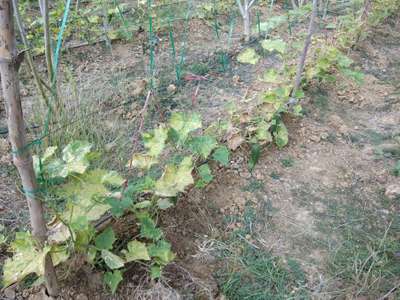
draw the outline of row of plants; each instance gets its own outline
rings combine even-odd
[[[203,128],[201,117],[195,113],[173,112],[168,122],[143,134],[143,152],[133,154],[126,168],[138,170],[140,176],[127,180],[114,171],[96,168],[96,163],[100,158],[99,154],[92,151],[92,145],[86,141],[73,141],[61,150],[54,146],[47,148],[41,155],[34,157],[35,173],[41,185],[43,200],[54,216],[50,223],[48,243],[40,250],[29,232],[18,232],[9,249],[15,254],[5,262],[3,272],[3,286],[8,286],[32,273],[42,276],[44,272],[44,259],[49,253],[55,265],[65,262],[70,256],[78,254],[83,255],[88,263],[104,270],[104,281],[114,294],[123,277],[124,269],[128,263],[139,262],[147,267],[152,278],[160,278],[163,267],[173,260],[175,256],[162,230],[157,226],[157,217],[162,211],[173,207],[181,194],[187,191],[188,187],[203,188],[213,181],[214,165],[229,166],[231,152],[244,143],[250,144],[249,170],[253,169],[259,158],[264,145],[274,142],[279,149],[287,145],[289,135],[282,117],[287,114],[301,116],[302,110],[299,100],[305,96],[301,89],[292,94],[295,67],[293,63],[294,44],[289,46],[283,40],[271,38],[261,41],[262,50],[280,56],[284,63],[282,69],[268,69],[260,80],[270,83],[272,88],[263,93],[262,100],[250,110],[243,111],[233,106],[229,108],[229,118]],[[338,73],[361,82],[362,74],[352,69],[352,62],[339,48],[329,44],[319,36],[313,39],[319,47],[306,67],[303,88],[314,82],[332,82]],[[108,213],[115,219],[132,213],[137,223],[136,233],[128,243],[117,243],[118,235],[110,224],[99,231],[99,222]],[[246,48],[237,58],[240,63],[257,64],[260,57],[254,48]]]

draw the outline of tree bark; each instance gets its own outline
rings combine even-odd
[[[13,161],[20,175],[23,188],[25,192],[29,210],[33,236],[38,240],[39,247],[43,247],[46,241],[47,233],[42,204],[36,194],[38,187],[33,167],[32,157],[27,146],[24,122],[19,90],[19,83],[15,65],[17,56],[15,42],[15,35],[12,15],[12,4],[10,0],[0,0],[0,71],[2,88],[7,110],[9,138],[12,146],[13,154]],[[50,255],[47,255],[45,259],[45,272],[44,276],[48,293],[52,296],[58,295],[58,286],[54,267]]]
[[[304,45],[303,51],[300,57],[297,68],[294,84],[291,95],[292,99],[295,95],[300,86],[302,75],[304,68],[305,62],[307,55],[311,42],[315,27],[315,19],[317,14],[318,4],[318,0],[313,0],[313,7],[309,25],[308,32]]]

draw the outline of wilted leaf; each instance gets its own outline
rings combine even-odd
[[[272,140],[272,136],[270,132],[269,133],[270,124],[266,123],[265,121],[262,121],[257,124],[256,135],[257,140],[267,142],[271,142]]]
[[[213,149],[217,146],[217,142],[216,139],[210,136],[204,135],[206,136],[200,136],[192,138],[189,143],[189,148],[194,152],[200,155],[204,158],[206,159],[210,154]]]
[[[104,248],[101,252],[101,256],[104,261],[109,268],[113,270],[116,269],[118,269],[124,266],[124,260],[118,256],[107,250],[104,250]]]
[[[164,197],[172,197],[176,196],[179,192],[183,192],[188,185],[193,184],[193,179],[191,173],[193,168],[192,163],[192,158],[189,156],[183,159],[179,166],[173,165],[167,165],[165,171],[159,180],[155,183],[155,191],[156,195]]]
[[[227,166],[229,163],[230,152],[226,146],[220,146],[222,147],[218,147],[214,152],[212,156],[212,158],[222,164],[223,166]]]
[[[237,133],[229,137],[229,139],[227,139],[227,143],[229,148],[234,151],[235,150],[246,140],[239,134],[241,133]]]
[[[134,241],[130,241],[127,246],[128,251],[124,252],[126,260],[126,262],[129,262],[139,260],[146,260],[146,261],[150,260],[150,256],[149,256],[147,248],[145,244],[145,243],[140,242],[135,240]]]
[[[112,249],[113,244],[116,239],[115,236],[113,229],[110,227],[108,227],[102,232],[98,235],[97,236],[95,240],[95,244],[98,249],[104,249],[108,250]]]
[[[163,150],[165,146],[165,141],[167,140],[168,136],[168,129],[162,126],[158,128],[154,129],[151,133],[147,133],[143,134],[144,145],[147,149],[148,150],[147,155],[151,156],[152,157],[158,157],[161,153]]]
[[[273,134],[275,139],[275,142],[278,147],[278,148],[282,148],[287,145],[288,141],[288,133],[287,129],[285,125],[281,120],[277,125],[275,130]]]
[[[185,114],[181,113],[173,113],[169,121],[169,125],[174,131],[178,138],[178,144],[180,144],[184,143],[190,132],[191,132],[202,127],[202,124],[200,115],[196,113]]]
[[[106,284],[110,289],[113,295],[116,291],[120,282],[123,280],[122,273],[120,270],[116,270],[112,272],[106,272],[104,275],[104,281]]]
[[[86,156],[90,151],[92,147],[89,142],[85,141],[73,141],[64,148],[62,152],[62,158],[66,165],[65,168],[65,173],[61,173],[64,174],[70,175],[68,174],[74,173],[83,174],[89,166],[89,162],[86,157]],[[60,177],[66,177],[65,175]]]
[[[260,57],[253,48],[247,48],[241,52],[238,56],[237,59],[240,63],[247,64],[253,64],[253,65],[257,64],[260,58]]]
[[[271,52],[276,51],[280,53],[280,54],[284,54],[286,50],[286,42],[285,42],[281,39],[275,39],[273,40],[269,39],[267,40],[261,41],[261,45],[263,48],[264,49]]]

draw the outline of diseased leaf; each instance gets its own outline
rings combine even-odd
[[[171,247],[170,243],[166,242],[165,240],[161,240],[156,244],[150,244],[148,247],[148,251],[150,256],[156,259],[157,262],[161,265],[165,265],[169,263],[175,258],[175,254],[171,251]]]
[[[11,243],[11,247],[10,247],[14,254],[12,258],[7,258],[3,267],[3,286],[7,287],[13,283],[21,280],[29,274],[35,273],[39,276],[44,275],[44,260],[46,255],[50,252],[53,259],[53,264],[57,265],[67,259],[68,255],[64,248],[57,246],[52,247],[50,246],[45,246],[41,251],[37,250],[35,243],[30,233],[26,232],[17,232],[15,241]]]
[[[200,136],[192,138],[189,142],[189,148],[194,152],[200,155],[205,159],[209,156],[213,149],[217,146],[217,142],[215,138],[210,136],[204,135],[206,136]]]
[[[140,233],[143,238],[146,238],[154,240],[159,240],[162,236],[162,231],[158,228],[156,226],[155,222],[148,216],[143,216],[140,220]]]
[[[183,192],[188,185],[193,184],[193,179],[191,174],[193,167],[192,162],[192,158],[189,156],[183,159],[179,166],[173,165],[167,165],[165,171],[159,180],[155,183],[155,194],[159,196],[166,197],[172,197],[176,196],[179,192]]]
[[[107,250],[104,250],[104,248],[101,252],[101,256],[105,263],[110,269],[115,270],[113,269],[118,269],[124,266],[124,260],[118,256]]]
[[[141,154],[135,153],[137,154],[133,154],[131,161],[128,162],[127,167],[131,167],[130,166],[141,169],[146,170],[150,169],[154,164],[158,163],[158,162],[157,158],[151,156],[146,154]]]
[[[190,132],[191,132],[202,127],[202,124],[200,115],[196,113],[190,113],[186,114],[182,113],[177,113],[177,112],[172,114],[169,123],[170,126],[174,132],[174,135],[176,135],[178,140],[177,141],[178,144],[183,144],[187,138]]]
[[[270,69],[266,71],[265,70],[263,77],[262,76],[261,80],[268,83],[280,83],[280,80],[278,76],[279,75],[277,71],[274,69]]]
[[[147,200],[143,200],[145,201],[142,201],[138,203],[137,202],[134,206],[134,208],[138,209],[142,209],[146,208],[151,207],[152,204],[151,201]]]
[[[247,48],[241,52],[237,57],[238,62],[245,64],[250,64],[254,65],[257,64],[260,58],[260,57],[253,48]]]
[[[124,251],[126,262],[129,262],[139,260],[143,260],[147,261],[150,260],[150,256],[149,256],[147,248],[145,244],[136,240],[132,241],[130,241],[127,246],[128,251]]]
[[[152,157],[158,157],[161,153],[165,147],[165,143],[168,137],[168,129],[163,126],[159,126],[161,127],[154,129],[151,133],[147,133],[143,134],[144,145],[147,149],[148,150],[147,155],[151,156]]]
[[[102,232],[98,235],[97,236],[95,240],[95,244],[98,249],[104,249],[108,250],[112,249],[113,244],[115,241],[116,240],[114,232],[112,228],[110,227],[108,227]]]
[[[124,179],[115,171],[110,171],[103,176],[101,180],[102,183],[113,187],[119,187],[124,183]]]
[[[269,17],[267,22],[260,22],[259,27],[261,32],[270,32],[279,26],[287,21],[287,17],[283,15],[279,16],[280,15],[276,16]]]
[[[262,121],[257,124],[256,135],[256,137],[258,141],[267,142],[271,142],[272,140],[272,136],[270,132],[269,133],[270,124],[264,121]]]
[[[106,272],[104,275],[104,281],[106,284],[110,289],[113,295],[116,291],[118,287],[118,286],[123,279],[122,274],[123,273],[119,270],[116,270],[112,272]]]
[[[285,42],[281,39],[266,39],[268,40],[261,41],[261,45],[263,48],[264,49],[271,52],[275,51],[281,54],[284,54],[286,50],[286,42]]]
[[[214,177],[213,176],[211,172],[211,170],[208,164],[204,164],[197,168],[197,169],[200,180],[196,183],[196,187],[201,188],[205,187],[206,185],[212,181]]]
[[[227,166],[229,163],[230,154],[229,149],[225,146],[219,146],[214,152],[212,156],[212,158],[220,163],[224,166]]]
[[[275,140],[275,142],[278,147],[278,148],[282,148],[287,145],[288,141],[288,133],[287,129],[285,125],[281,120],[277,125],[275,130],[273,133]]]

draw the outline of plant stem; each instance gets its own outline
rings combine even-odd
[[[33,168],[32,157],[26,142],[25,128],[19,90],[19,83],[15,65],[16,63],[16,55],[15,36],[12,9],[12,4],[10,0],[0,0],[0,70],[3,93],[7,109],[9,138],[12,146],[13,154],[13,161],[20,175],[29,210],[33,237],[37,240],[39,249],[42,249],[45,244],[47,237],[47,231],[43,211],[43,207],[41,202],[37,196],[38,186]],[[44,276],[48,293],[52,296],[57,296],[59,292],[57,280],[55,271],[50,254],[45,256],[44,267]]]
[[[33,77],[37,88],[46,106],[50,105],[49,104],[48,99],[44,91],[41,79],[40,79],[34,64],[31,52],[31,48],[27,40],[26,35],[22,21],[19,13],[18,6],[18,0],[12,0],[12,1],[14,12],[15,19],[20,33],[20,36],[25,48],[27,49],[26,55],[27,61],[31,71]]]

